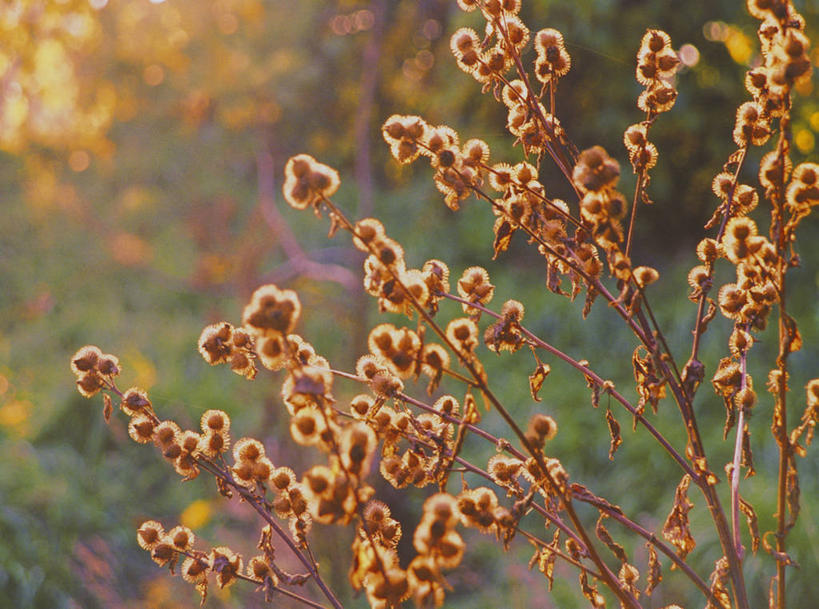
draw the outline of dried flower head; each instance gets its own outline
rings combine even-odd
[[[390,146],[393,157],[401,163],[408,163],[414,161],[423,151],[420,144],[425,137],[429,127],[424,120],[417,116],[408,116],[394,115],[389,117],[382,127],[382,134],[385,140]]]
[[[142,523],[137,531],[137,540],[140,547],[145,550],[150,551],[154,549],[165,535],[163,526],[158,522],[153,520],[149,520]]]
[[[470,318],[456,318],[447,325],[446,332],[447,338],[461,351],[465,353],[471,353],[478,344],[478,328],[476,323]]]
[[[297,209],[304,209],[311,205],[317,207],[323,200],[332,196],[337,190],[340,184],[339,175],[334,169],[318,162],[311,156],[306,154],[299,154],[289,159],[285,167],[285,179],[283,190],[285,198],[290,205]]]
[[[145,391],[136,387],[132,387],[124,393],[121,402],[121,409],[130,416],[140,413],[145,413],[152,412],[152,408],[151,403]]]
[[[268,284],[255,289],[250,302],[245,308],[243,314],[243,325],[252,333],[257,336],[273,336],[287,334],[292,331],[299,318],[301,310],[301,305],[296,293],[291,290],[281,290],[273,284]]]
[[[243,562],[241,556],[237,554],[227,547],[222,546],[213,548],[209,556],[212,571],[216,574],[217,583],[221,589],[234,584],[237,578],[237,575],[241,573]]]
[[[572,179],[576,187],[584,194],[589,191],[598,192],[614,186],[619,178],[620,171],[618,162],[611,158],[603,148],[598,145],[582,152],[573,171]]]
[[[643,288],[656,281],[659,279],[659,272],[654,268],[646,266],[638,266],[633,271],[633,276],[635,281],[639,287]]]
[[[205,585],[209,569],[209,565],[205,560],[191,556],[184,560],[180,569],[181,576],[186,582],[198,585]]]
[[[457,290],[459,295],[463,298],[473,303],[483,304],[487,304],[491,299],[494,294],[495,287],[490,281],[488,272],[482,267],[474,266],[466,269],[457,283]],[[463,311],[470,315],[474,315],[476,310],[472,307],[466,304],[462,304]]]

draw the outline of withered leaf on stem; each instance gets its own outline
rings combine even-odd
[[[598,408],[600,401],[600,393],[601,395],[600,387],[591,376],[584,374],[585,380],[588,388],[591,389],[592,394],[591,396],[592,404],[594,408]],[[583,359],[578,362],[578,363],[583,366],[588,368],[589,364],[588,360]]]
[[[622,509],[618,506],[601,497],[595,495],[583,485],[578,483],[572,483],[570,486],[571,492],[573,497],[577,497],[578,499],[596,506],[596,507],[604,509],[610,513],[616,513],[622,515],[623,513]]]
[[[201,597],[200,603],[200,607],[204,607],[208,594],[208,583],[206,579],[202,581],[197,583],[195,587],[197,591]]]
[[[111,415],[113,411],[113,406],[111,397],[106,393],[103,396],[104,407],[103,408],[103,414],[105,422],[109,423]]]
[[[782,316],[783,323],[786,331],[782,338],[781,352],[786,355],[798,351],[802,348],[802,339],[796,323],[794,319],[788,315],[783,313]]]
[[[697,544],[691,534],[688,513],[694,505],[686,495],[692,478],[686,473],[676,489],[674,503],[663,527],[663,537],[675,546],[681,558],[685,558]]]
[[[593,304],[598,294],[597,290],[593,286],[588,286],[587,293],[582,312],[583,319],[587,318],[591,310]]]
[[[615,453],[623,441],[620,432],[620,426],[612,413],[611,409],[607,409],[606,414],[606,418],[611,438],[609,454],[609,459],[613,461]]]
[[[746,501],[740,496],[739,499],[739,508],[746,517],[746,521],[752,541],[751,549],[755,555],[758,551],[760,540],[757,515],[751,504]]]
[[[748,424],[745,423],[742,434],[741,457],[741,465],[746,468],[745,479],[755,475],[755,470],[753,464],[753,456],[750,443],[750,432]]]
[[[595,532],[599,540],[607,546],[617,559],[624,563],[628,561],[627,556],[623,547],[612,539],[608,531],[603,524],[603,520],[608,517],[604,512],[601,512],[596,525]]]
[[[650,596],[656,587],[662,580],[661,566],[659,561],[657,552],[653,545],[648,541],[646,545],[649,554],[648,565],[647,584],[645,590],[645,595]]]
[[[549,374],[551,370],[549,364],[539,363],[535,370],[529,377],[530,390],[533,400],[539,402],[542,400],[538,394],[541,389],[545,379]]]
[[[800,511],[800,490],[798,477],[798,473],[792,453],[788,460],[788,465],[786,479],[786,497],[789,516],[786,525],[786,529],[789,530],[794,526]]]
[[[552,590],[554,578],[554,567],[558,555],[555,550],[559,546],[560,536],[560,530],[555,530],[553,536],[552,542],[545,546],[538,547],[529,564],[530,570],[537,562],[538,569],[546,578],[548,582],[548,591]]]
[[[503,218],[497,218],[494,228],[495,237],[493,244],[493,252],[494,250],[493,260],[497,258],[499,254],[507,250],[510,244],[512,236],[515,230],[509,221]]]
[[[819,418],[819,404],[811,404],[809,403],[802,415],[799,425],[792,430],[790,436],[790,443],[795,453],[804,458],[806,455],[806,447],[811,445],[814,434],[816,423]],[[799,443],[804,435],[804,447]]]
[[[548,289],[554,293],[563,296],[567,295],[565,291],[561,289],[562,280],[562,276],[559,271],[556,263],[550,263],[547,267],[547,271],[546,284]]]
[[[579,575],[579,579],[583,595],[591,604],[596,609],[605,607],[605,598],[597,591],[597,587],[589,582],[587,574],[584,569]]]
[[[726,581],[729,575],[729,571],[726,558],[722,557],[715,562],[715,568],[710,577],[711,581],[711,595],[708,599],[705,609],[731,609],[732,606],[729,593],[726,585]]]
[[[799,569],[799,564],[785,552],[778,551],[772,546],[768,540],[768,536],[774,535],[774,531],[768,531],[761,537],[761,543],[764,550],[773,557],[776,561],[789,566],[793,566]]]
[[[468,389],[464,397],[463,405],[464,411],[463,420],[465,423],[476,424],[481,421],[481,415],[471,391]]]

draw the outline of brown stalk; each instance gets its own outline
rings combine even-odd
[[[531,446],[523,431],[515,420],[486,384],[472,363],[449,339],[446,334],[423,307],[415,299],[403,284],[397,274],[387,267],[397,285],[401,286],[415,309],[427,324],[459,359],[475,380],[481,393],[485,396],[504,420],[530,455],[534,458],[544,478],[552,488],[559,488],[549,472],[542,453]],[[594,562],[603,575],[602,581],[614,592],[623,604],[634,609],[639,609],[640,605],[630,592],[624,589],[617,578],[607,567],[595,549],[589,536],[571,504],[571,497],[567,494],[561,498],[564,508],[588,550],[590,559]],[[322,196],[323,201],[345,228],[355,234],[354,226],[330,200]]]
[[[531,344],[543,349],[567,363],[579,371],[603,389],[625,408],[631,415],[637,419],[679,465],[687,473],[695,480],[700,477],[679,453],[670,444],[662,434],[621,394],[612,387],[608,386],[605,380],[591,369],[540,338],[522,325],[521,330]],[[477,303],[473,303],[467,300],[451,294],[441,294],[447,298],[471,306],[496,319],[502,319],[501,315]]]
[[[326,606],[318,603],[289,590],[278,585],[274,585],[273,588],[276,592],[293,599],[315,609],[326,609]],[[264,585],[263,581],[236,572],[234,575],[237,579],[258,585]],[[181,552],[179,553],[207,564],[207,560],[202,557],[200,552],[198,556],[190,552]]]
[[[792,457],[793,449],[787,430],[787,378],[788,372],[787,359],[790,351],[789,332],[785,322],[786,314],[786,271],[790,262],[786,256],[788,241],[785,231],[781,195],[785,190],[783,170],[778,190],[780,197],[772,198],[772,228],[776,228],[775,243],[782,270],[778,289],[779,309],[778,330],[779,348],[776,362],[780,380],[774,407],[774,421],[779,420],[779,434],[776,438],[779,449],[779,456],[777,490],[777,508],[776,551],[785,555],[788,529],[786,514],[788,509],[787,498],[787,485],[788,465]],[[780,135],[777,145],[779,161],[784,161],[790,136],[790,124],[789,115],[791,98],[789,93],[786,98],[786,113],[780,121]],[[784,561],[776,560],[777,570],[777,609],[786,609],[786,569],[787,565]],[[783,260],[788,260],[788,264],[782,265]]]
[[[202,458],[196,458],[196,462],[213,475],[221,479],[230,486],[255,510],[286,544],[296,557],[307,570],[331,605],[337,609],[343,609],[343,607],[332,591],[323,580],[311,560],[306,557],[275,519],[269,514],[264,506],[260,504],[260,498],[243,487],[235,483],[231,476],[216,465]]]

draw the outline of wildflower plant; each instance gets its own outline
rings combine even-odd
[[[338,370],[297,332],[304,312],[297,292],[274,285],[259,286],[242,313],[240,327],[225,321],[205,327],[197,344],[204,360],[254,381],[261,367],[280,378],[282,410],[294,441],[311,452],[316,462],[303,473],[269,459],[260,440],[236,433],[225,410],[204,411],[198,430],[184,430],[157,412],[145,390],[119,388],[120,361],[93,346],[82,347],[70,361],[82,396],[103,395],[106,420],[117,398],[134,441],[153,445],[184,480],[211,475],[221,496],[241,500],[262,519],[255,556],[246,558],[228,547],[198,548],[192,530],[148,520],[139,527],[136,540],[158,565],[174,568],[205,597],[209,586],[250,582],[270,601],[282,594],[312,607],[343,606],[324,577],[311,542],[317,526],[346,526],[355,530],[348,560],[350,586],[364,592],[372,608],[394,608],[411,599],[420,607],[442,607],[450,588],[445,574],[459,567],[468,549],[462,532],[474,528],[507,549],[518,543],[533,547],[529,567],[538,569],[551,590],[558,561],[576,572],[579,593],[592,606],[649,607],[667,568],[680,570],[707,609],[762,606],[748,595],[744,568],[749,553],[762,549],[770,558],[769,608],[787,607],[787,571],[795,565],[787,540],[799,512],[798,459],[806,456],[819,412],[819,377],[808,382],[803,399],[789,396],[789,355],[802,347],[802,338],[787,306],[787,274],[798,265],[797,228],[819,202],[819,164],[791,162],[789,128],[795,87],[812,76],[804,20],[788,0],[748,0],[748,10],[758,21],[762,62],[748,71],[745,83],[750,99],[738,107],[732,136],[736,149],[713,179],[716,208],[696,249],[697,262],[688,275],[688,297],[695,312],[689,357],[682,362],[671,350],[650,304],[658,270],[631,260],[638,208],[649,203],[650,177],[659,155],[650,128],[675,105],[678,56],[666,32],[647,29],[636,56],[636,79],[643,89],[635,103],[643,118],[623,130],[625,152],[637,180],[633,194],[621,193],[619,156],[598,145],[579,151],[558,116],[555,91],[573,65],[561,33],[550,27],[534,32],[520,18],[521,0],[457,0],[462,11],[479,11],[485,20],[485,33],[462,27],[450,37],[457,65],[506,108],[506,128],[521,151],[518,159],[492,159],[488,144],[417,116],[393,115],[383,123],[382,136],[398,164],[428,160],[432,179],[448,208],[456,212],[469,198],[484,203],[494,217],[492,249],[501,258],[518,232],[544,269],[546,289],[571,301],[582,295],[584,318],[599,300],[615,312],[635,345],[631,360],[637,399],[631,400],[589,364],[528,329],[526,304],[500,294],[485,267],[471,266],[458,273],[441,260],[416,261],[376,218],[351,219],[333,198],[340,184],[338,172],[305,153],[291,158],[285,167],[284,198],[292,207],[329,218],[331,236],[343,230],[364,255],[363,286],[381,311],[404,315],[406,325],[377,323],[353,371]],[[623,441],[615,408],[674,461],[680,477],[666,486],[672,506],[661,527],[643,523],[572,477],[572,462],[549,446],[559,432],[558,415],[538,410],[528,421],[516,418],[497,389],[500,384],[527,384],[534,403],[549,391],[550,360],[566,362],[588,386],[595,407],[608,402],[600,422],[610,432],[610,459]],[[754,507],[742,497],[741,486],[753,484],[753,446],[772,441],[778,451],[776,530],[760,534]],[[710,457],[699,422],[704,403],[717,400],[725,407],[724,440],[733,444],[733,457],[723,470]],[[690,522],[694,494],[705,504],[716,540],[712,573],[701,573],[686,560],[697,544]],[[400,522],[376,489],[378,477],[397,489],[425,488],[426,498],[415,522]],[[748,370],[758,335],[769,323],[777,326],[778,352],[766,379],[756,382]],[[710,323],[718,315],[734,324],[717,369],[707,371],[699,356]],[[490,378],[483,361],[487,353],[532,359],[519,378]],[[685,438],[680,447],[651,422],[660,408],[677,408]],[[748,419],[760,401],[771,402],[771,438],[750,438]],[[544,164],[553,164],[573,191],[570,201],[554,198],[540,176]],[[607,527],[613,521],[646,544],[645,559],[631,556]],[[750,149],[769,146],[759,165],[758,186],[739,182]],[[470,461],[463,449],[471,442],[494,444],[497,452],[486,463]],[[290,551],[302,565],[298,573],[285,573],[277,558],[282,551]],[[481,425],[489,416],[501,419],[507,432],[496,436]],[[398,545],[403,536],[411,538],[413,557],[398,556]],[[752,215],[767,212],[771,220],[766,234]],[[731,270],[731,280],[719,285],[717,267]],[[455,316],[441,322],[443,308]],[[595,511],[596,523],[580,514]]]

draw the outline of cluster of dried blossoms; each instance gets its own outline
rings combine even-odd
[[[780,450],[778,521],[773,543],[760,539],[776,563],[769,606],[785,609],[786,536],[797,516],[799,491],[795,457],[804,456],[819,415],[819,378],[808,382],[806,407],[798,425],[787,427],[788,355],[802,345],[795,321],[785,312],[786,272],[798,263],[793,247],[797,226],[819,202],[819,164],[791,165],[787,132],[793,87],[811,75],[804,21],[787,0],[748,0],[749,11],[759,19],[763,63],[749,71],[745,83],[754,99],[739,106],[733,136],[738,149],[712,183],[721,202],[707,228],[719,230],[696,247],[700,263],[689,272],[690,298],[698,305],[691,359],[678,368],[654,317],[645,288],[660,278],[653,267],[631,265],[630,246],[638,203],[650,203],[646,190],[659,153],[648,137],[651,124],[676,101],[675,73],[680,62],[665,31],[647,30],[637,54],[637,80],[644,88],[636,103],[646,119],[625,129],[624,144],[637,179],[628,226],[629,202],[617,188],[621,165],[599,145],[578,153],[555,115],[555,87],[572,66],[561,33],[551,28],[532,33],[519,17],[520,0],[457,0],[464,11],[480,10],[486,21],[485,36],[464,27],[451,36],[451,48],[458,65],[507,107],[507,128],[527,157],[522,161],[489,163],[489,145],[476,138],[464,142],[448,125],[432,126],[418,116],[391,116],[381,129],[394,157],[403,164],[427,157],[446,205],[454,211],[470,195],[488,202],[495,217],[493,247],[495,258],[506,251],[515,232],[523,232],[543,260],[548,290],[572,298],[586,290],[585,314],[600,296],[619,314],[638,342],[632,360],[639,401],[634,405],[585,361],[573,358],[524,327],[524,304],[508,299],[496,313],[489,307],[496,290],[484,268],[465,268],[451,292],[449,266],[434,258],[412,269],[401,246],[375,217],[351,222],[331,199],[340,184],[337,171],[302,153],[285,166],[284,197],[292,207],[329,213],[333,228],[349,231],[355,247],[365,253],[363,285],[382,311],[407,315],[415,327],[382,323],[373,328],[353,374],[336,370],[295,330],[302,311],[296,292],[268,284],[255,291],[238,327],[223,321],[203,329],[199,351],[210,365],[224,364],[251,381],[260,367],[283,373],[281,395],[294,441],[317,450],[322,458],[299,477],[289,466],[272,464],[261,441],[247,436],[231,443],[229,415],[218,409],[202,414],[201,433],[158,418],[146,393],[136,387],[121,393],[114,380],[121,370],[116,358],[84,346],[71,361],[79,389],[86,398],[106,389],[106,419],[112,408],[111,393],[119,395],[134,441],[154,444],[185,480],[207,471],[225,497],[238,496],[264,519],[257,555],[247,563],[226,547],[195,551],[193,533],[181,526],[167,532],[152,520],[139,527],[138,542],[160,566],[182,562],[181,574],[205,595],[211,574],[222,588],[241,578],[258,584],[268,597],[282,593],[313,606],[324,606],[292,590],[313,581],[327,604],[342,606],[321,576],[309,544],[313,523],[355,526],[349,577],[374,608],[393,608],[413,597],[419,606],[442,606],[448,587],[443,573],[460,565],[466,548],[459,526],[494,536],[505,548],[522,537],[535,548],[529,567],[538,567],[551,587],[558,559],[577,570],[581,594],[595,607],[603,607],[609,594],[622,607],[636,609],[662,580],[660,553],[689,578],[710,609],[748,609],[739,513],[749,521],[753,551],[760,543],[753,508],[739,496],[739,471],[753,472],[747,420],[758,398],[746,364],[757,334],[778,311],[780,353],[766,383],[774,401],[772,431]],[[558,428],[553,417],[539,411],[522,427],[493,390],[480,357],[482,344],[493,353],[531,351],[535,370],[527,379],[535,402],[551,368],[540,355],[562,359],[581,373],[598,408],[605,393],[680,466],[682,477],[660,534],[641,527],[612,503],[571,479],[561,460],[547,449]],[[706,373],[697,355],[702,338],[717,310],[734,323],[726,356],[711,379],[728,412],[725,435],[737,426],[734,459],[725,467],[731,486],[731,507],[724,509],[697,425],[694,397]],[[415,556],[403,566],[396,550],[405,526],[375,494],[374,471],[394,488],[434,488],[412,533]],[[689,523],[691,486],[702,492],[722,550],[708,579],[684,561],[696,545]],[[761,145],[774,136],[778,143],[761,161],[758,178],[771,209],[771,231],[764,237],[749,215],[762,199],[753,186],[738,182],[748,147]],[[647,419],[645,404],[654,410],[670,394],[681,413],[686,431],[686,448],[677,449]],[[648,557],[643,574],[606,529],[608,518],[645,539]],[[543,158],[553,160],[575,193],[574,203],[550,197],[539,177]],[[481,428],[476,395],[508,425],[510,438],[498,438]],[[461,456],[466,441],[490,441],[498,450],[483,469]],[[717,301],[709,296],[720,259],[736,267],[736,280],[719,287]],[[276,549],[286,545],[304,567],[302,573],[286,574],[276,562]],[[332,394],[336,377],[367,388],[342,404]],[[604,408],[612,458],[623,439],[611,406]],[[436,317],[444,301],[459,303],[463,314],[441,324]],[[578,503],[590,506],[600,514],[593,531],[576,513]],[[422,376],[428,378],[426,400],[405,393]],[[531,39],[536,55],[531,79],[521,55]],[[532,523],[545,524],[551,538],[541,538]],[[460,389],[441,394],[443,381]]]

